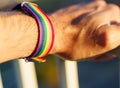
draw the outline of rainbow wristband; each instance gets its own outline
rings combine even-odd
[[[54,38],[54,30],[52,24],[52,23],[48,17],[39,7],[39,6],[33,3],[27,2],[23,2],[19,4],[12,9],[14,10],[18,10],[23,11],[23,12],[28,14],[32,16],[36,19],[38,26],[38,41],[36,47],[34,51],[30,56],[25,59],[28,61],[32,61],[45,62],[46,60],[44,57],[48,55],[50,52],[53,46]]]

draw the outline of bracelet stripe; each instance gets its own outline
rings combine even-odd
[[[48,54],[50,51],[52,47],[54,38],[54,34],[51,33],[55,33],[53,31],[53,27],[51,21],[50,20],[44,12],[39,8],[38,7],[38,6],[33,4],[32,6],[30,3],[25,6],[29,6],[29,8],[31,8],[34,12],[36,16],[37,17],[39,17],[37,18],[41,20],[40,27],[40,29],[43,29],[41,30],[40,31],[40,38],[38,46],[39,44],[38,48],[39,47],[37,51],[36,49],[36,53],[33,54],[33,58],[31,59],[36,60],[38,61],[42,59],[42,63],[43,62],[46,60],[42,58],[34,58],[34,56],[37,57],[43,57],[47,55],[48,55]]]
[[[51,35],[53,33],[53,30],[52,31],[50,31],[50,29],[49,29],[51,27],[52,24],[49,24],[50,23],[50,21],[47,16],[42,12],[43,11],[35,6],[33,6],[33,5],[31,6],[32,7],[31,9],[34,10],[34,11],[38,15],[39,19],[41,19],[42,22],[40,22],[45,24],[41,24],[42,29],[45,29],[40,32],[41,35],[41,37],[40,37],[40,43],[42,43],[42,44],[40,44],[41,46],[40,49],[37,54],[37,52],[35,56],[38,55],[38,56],[41,55],[41,57],[45,56],[48,52],[46,53],[46,52],[43,52],[43,49],[44,51],[47,51],[47,50],[49,51],[48,49],[50,47],[50,44],[49,43],[51,41],[51,38],[50,38],[52,36],[53,37],[53,35]],[[41,10],[42,13],[40,13],[40,11],[39,10]],[[44,40],[41,39],[44,37]],[[43,14],[43,15],[39,15],[39,14]],[[45,45],[49,47],[45,47]],[[45,19],[45,17],[47,18]],[[42,41],[44,42],[42,43]],[[35,10],[36,9],[36,11]],[[45,22],[47,22],[45,23]],[[42,26],[42,25],[44,25]],[[41,32],[43,32],[41,33]],[[45,35],[43,36],[43,35]],[[53,43],[53,41],[52,42]],[[30,5],[29,5],[30,6]],[[43,19],[44,18],[44,19]],[[53,27],[52,27],[53,28]],[[48,31],[48,32],[47,31]],[[52,33],[51,32],[52,32]],[[52,44],[51,44],[52,45]]]
[[[38,5],[31,3],[27,2],[23,2],[19,5],[21,5],[21,8],[23,11],[28,13],[34,17],[35,17],[36,20],[38,25],[38,43],[37,43],[35,51],[28,57],[27,58],[28,62],[29,61],[33,60],[41,62],[45,62],[47,60],[43,57],[47,56],[52,48],[54,41],[54,31],[52,23],[46,14],[40,9]]]

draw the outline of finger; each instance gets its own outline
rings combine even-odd
[[[120,8],[117,6],[113,4],[110,4],[105,6],[107,7],[97,13],[93,14],[92,14],[94,19],[99,21],[96,23],[102,24],[100,25],[105,24],[109,24],[113,21],[116,22],[114,21],[119,22],[120,22]],[[95,19],[96,18],[98,19]]]
[[[104,8],[102,7],[106,6],[106,2],[102,0],[98,0],[94,1],[90,3],[86,4],[85,2],[85,5],[79,4],[71,7],[71,10],[70,13],[72,10],[73,14],[72,14],[74,18],[80,16],[81,12],[83,14],[87,14],[92,12],[96,12],[97,11],[102,9],[100,8]]]
[[[109,25],[119,25],[120,19],[120,10],[118,6],[114,5],[108,5],[106,8],[101,11],[94,14],[88,16],[88,18],[87,16],[85,20],[82,21],[90,24],[86,24],[87,26],[86,25],[87,29],[93,29],[97,30],[101,27],[107,24],[107,25],[111,26]]]
[[[109,20],[111,17],[111,21],[117,20],[116,21],[120,22],[120,9],[117,5],[113,4],[108,4],[106,7],[106,9],[104,11],[105,14],[109,17]],[[101,13],[101,15],[102,15],[102,14]],[[109,15],[110,16],[108,16],[108,15]]]
[[[119,58],[120,56],[120,46],[116,48],[108,52],[108,53],[113,54],[113,53],[117,55]]]
[[[90,12],[88,13],[92,12],[90,13],[94,12],[93,13],[97,11],[102,10],[100,9],[107,5],[105,1],[101,0],[97,0],[95,1],[94,1],[84,6],[83,7],[83,8],[86,13]]]
[[[97,57],[90,59],[93,61],[97,62],[98,61],[103,62],[111,60],[117,57],[117,55],[113,54],[112,54],[107,53],[103,54]]]
[[[103,0],[96,0],[84,6],[84,8],[89,9],[98,8],[99,7],[106,6],[106,2]]]

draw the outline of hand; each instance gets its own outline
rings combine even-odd
[[[118,6],[111,4],[106,4],[104,1],[100,0],[99,1],[95,1],[89,4],[85,5],[79,5],[79,4],[62,9],[50,15],[51,20],[52,19],[54,27],[55,27],[55,42],[54,47],[52,52],[63,57],[67,59],[74,60],[80,60],[88,58],[91,59],[103,60],[110,59],[111,59],[117,56],[116,55],[105,53],[107,52],[114,49],[120,45],[120,36],[119,38],[120,32],[120,10]]]

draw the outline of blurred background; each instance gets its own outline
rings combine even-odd
[[[118,60],[116,57],[116,59],[106,62],[87,62],[89,61],[78,62],[78,66],[79,82],[81,88],[119,88],[119,68]],[[45,63],[35,63],[35,68],[37,77],[38,87],[41,88],[60,88],[60,69],[57,68],[62,67],[62,64],[59,64],[57,63],[61,61],[54,56],[48,56],[47,62]],[[63,7],[78,3],[84,3],[92,1],[93,0],[0,0],[0,10],[2,11],[11,9],[13,6],[22,1],[31,1],[36,3],[48,14],[53,12]],[[3,84],[4,88],[21,88],[19,87],[17,82],[22,79],[20,79],[18,80],[16,73],[20,73],[18,72],[16,72],[16,67],[18,63],[17,59],[13,61],[11,61],[1,64],[0,65],[1,77],[3,81]],[[105,0],[108,2],[116,3],[116,4],[120,5],[120,0]]]

